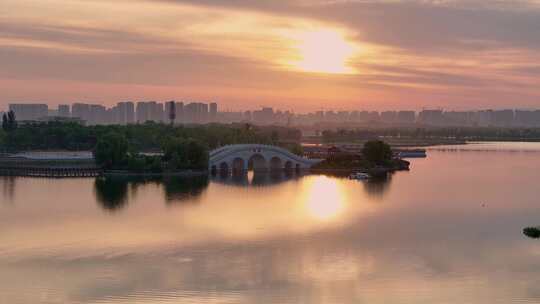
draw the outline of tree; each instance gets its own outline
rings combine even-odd
[[[208,167],[209,155],[208,149],[205,145],[200,142],[195,140],[189,139],[186,144],[187,150],[187,157],[190,169],[204,169]]]
[[[378,140],[373,140],[365,143],[363,148],[362,153],[365,159],[378,165],[386,163],[392,159],[392,151],[390,146],[386,143],[382,141]]]
[[[2,117],[2,129],[7,132],[8,132],[9,127],[8,122],[8,118],[6,113],[4,113]]]
[[[116,168],[122,167],[127,161],[128,155],[128,143],[126,137],[118,133],[112,132],[99,138],[96,147],[94,151],[94,157],[98,165],[103,167],[107,169]]]
[[[2,121],[2,129],[7,132],[9,132],[13,131],[18,128],[17,127],[16,115],[15,114],[11,109],[9,112],[3,114]]]
[[[182,169],[203,169],[207,167],[209,155],[207,146],[196,140],[190,138],[186,140],[179,138],[167,138],[162,145],[162,148],[164,152],[164,160],[168,163],[168,167],[173,170]]]
[[[0,148],[3,148],[5,146],[6,142],[6,137],[7,139],[6,132],[2,129],[0,129]]]

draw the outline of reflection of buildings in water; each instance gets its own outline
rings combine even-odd
[[[388,174],[386,177],[382,178],[377,178],[371,179],[365,182],[364,184],[364,188],[367,194],[375,198],[383,198],[386,193],[390,188],[392,179],[392,174]]]
[[[304,175],[300,173],[290,172],[279,170],[281,171],[271,171],[263,172],[251,171],[238,173],[228,174],[219,174],[215,176],[212,176],[212,181],[218,183],[227,185],[244,187],[247,186],[268,186],[275,185],[292,180],[297,179]]]
[[[130,199],[135,197],[139,187],[143,187],[152,184],[163,186],[165,196],[165,200],[169,203],[184,201],[201,195],[208,185],[208,176],[188,177],[178,177],[172,176],[163,178],[129,177],[107,177],[95,178],[94,188],[97,200],[104,209],[114,211],[122,208],[126,206]],[[128,188],[130,191],[131,197],[128,197]]]
[[[12,176],[2,176],[0,179],[2,182],[2,189],[3,197],[5,198],[4,202],[13,202],[14,200],[15,193],[16,179],[18,177]]]

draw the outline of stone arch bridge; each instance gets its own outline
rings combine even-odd
[[[230,145],[221,147],[210,152],[209,159],[209,170],[212,172],[219,171],[223,172],[236,171],[245,171],[252,169],[255,171],[278,170],[293,170],[308,169],[315,164],[319,163],[322,160],[305,158],[294,154],[285,149],[276,146],[257,144],[240,144],[236,145]]]

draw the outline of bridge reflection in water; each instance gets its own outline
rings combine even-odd
[[[289,170],[274,170],[270,171],[234,171],[230,173],[226,171],[221,171],[217,174],[211,175],[211,181],[217,183],[228,185],[245,187],[246,186],[268,186],[275,185],[300,178],[307,174],[303,171]]]

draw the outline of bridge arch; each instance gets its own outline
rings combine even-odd
[[[274,171],[283,169],[283,163],[281,158],[277,156],[273,156],[270,160],[270,165],[269,163],[270,170],[272,170]]]
[[[237,157],[233,159],[232,164],[232,171],[236,173],[239,173],[247,170],[246,165],[244,159],[240,157]]]
[[[229,166],[227,162],[224,161],[219,164],[219,170],[222,172],[228,172],[229,170]]]
[[[284,165],[284,169],[287,171],[291,171],[293,169],[293,165],[292,161],[288,160],[287,160]]]
[[[248,163],[248,168],[249,170],[258,171],[264,171],[268,169],[267,161],[266,160],[263,155],[259,153],[255,153],[249,158]]]
[[[316,159],[309,159],[294,154],[280,147],[268,145],[252,144],[240,144],[236,145],[223,146],[210,152],[209,163],[209,171],[215,166],[220,171],[224,169],[228,171],[243,168],[244,171],[251,169],[257,170],[280,169],[294,170],[307,169],[322,160]],[[221,164],[226,163],[227,167]]]

